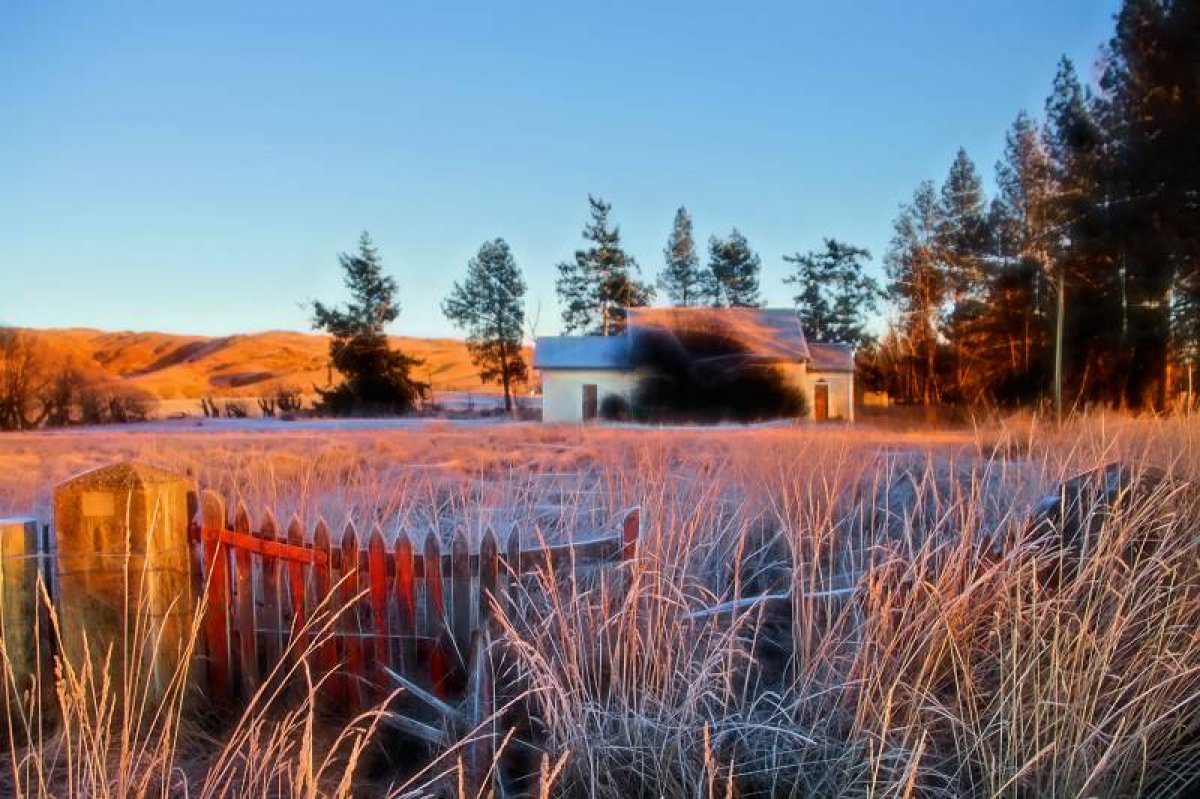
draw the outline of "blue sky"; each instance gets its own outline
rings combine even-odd
[[[557,332],[554,264],[579,246],[589,191],[610,200],[628,248],[653,277],[677,206],[685,203],[694,215],[698,240],[739,227],[762,256],[764,294],[774,304],[789,303],[782,254],[818,247],[826,235],[869,247],[878,274],[897,208],[923,178],[942,180],[958,145],[965,146],[989,180],[1007,127],[1020,108],[1040,113],[1059,56],[1065,53],[1088,75],[1111,29],[1116,0],[999,0],[992,2],[571,3],[27,2],[0,3],[0,324],[219,333],[308,328],[305,300],[343,297],[336,256],[369,229],[401,286],[403,310],[394,333],[453,336],[437,305],[483,239],[506,237],[530,283],[530,311],[540,303],[539,334]]]

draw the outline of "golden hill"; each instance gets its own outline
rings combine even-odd
[[[108,332],[91,329],[71,328],[27,331],[51,354],[71,359],[79,368],[147,390],[161,400],[197,399],[203,396],[253,396],[266,394],[281,386],[292,386],[306,394],[328,383],[327,359],[328,337],[321,335],[283,331],[216,337],[147,332]],[[453,391],[498,392],[498,387],[481,383],[463,340],[391,337],[393,346],[424,362],[415,372],[416,378],[429,382],[436,393]]]

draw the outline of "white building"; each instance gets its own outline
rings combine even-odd
[[[792,309],[756,309],[642,308],[629,310],[627,333],[619,336],[571,336],[539,337],[536,342],[533,367],[541,373],[544,422],[578,422],[597,418],[607,396],[616,396],[631,404],[639,376],[634,364],[634,351],[643,337],[656,332],[716,335],[735,344],[742,357],[783,369],[807,398],[808,418],[818,421],[839,419],[854,421],[854,351],[849,345],[808,343],[797,315]]]

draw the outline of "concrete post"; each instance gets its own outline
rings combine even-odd
[[[83,666],[85,637],[93,667],[99,667],[109,646],[113,646],[111,678],[118,690],[147,690],[160,698],[178,668],[189,641],[194,608],[188,528],[195,505],[195,486],[189,478],[141,464],[123,463],[91,471],[60,484],[54,492],[54,508],[57,543],[58,593],[57,603],[65,656],[78,668]]]
[[[5,668],[11,671],[12,682],[3,674],[4,686],[0,696],[4,696],[13,719],[18,718],[23,694],[32,688],[38,672],[39,642],[39,609],[41,605],[38,587],[41,551],[37,520],[25,518],[0,519],[0,642],[6,663]]]

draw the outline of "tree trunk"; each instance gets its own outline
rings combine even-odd
[[[513,408],[510,385],[511,383],[510,367],[505,350],[505,345],[501,345],[501,375],[506,413],[511,415]]]

